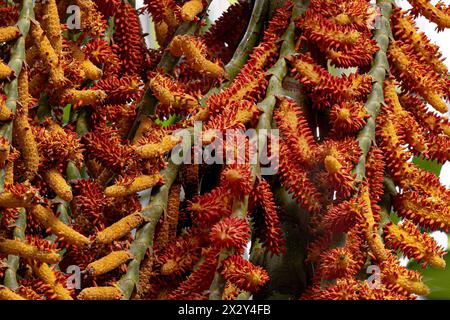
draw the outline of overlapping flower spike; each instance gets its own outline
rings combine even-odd
[[[436,23],[438,32],[448,28],[450,28],[450,8],[443,3],[445,2],[439,1],[435,6],[428,0],[408,0],[412,6],[411,13],[415,16],[421,15],[423,16],[432,22]]]
[[[389,55],[395,74],[402,82],[405,87],[411,88],[418,93],[430,104],[437,110],[444,113],[447,112],[448,108],[444,100],[446,93],[446,89],[443,88],[441,78],[436,78],[436,76],[429,73],[430,69],[418,62],[416,58],[410,54],[408,54],[404,45],[397,41],[393,41],[390,45],[389,50]]]
[[[192,36],[182,35],[178,35],[173,38],[168,48],[171,54],[177,57],[185,56],[188,65],[194,70],[202,74],[204,74],[210,77],[220,79],[225,76],[225,72],[220,63],[220,61],[216,62],[210,60],[207,56],[207,48],[201,39]]]
[[[168,298],[174,300],[181,300],[179,299],[188,300],[204,300],[203,292],[208,289],[213,278],[215,270],[216,270],[218,261],[218,257],[220,250],[216,248],[206,248],[203,256],[203,260],[200,264],[189,276],[185,281],[183,281],[177,289],[171,292]]]
[[[252,197],[254,198],[255,205],[261,209],[263,217],[263,226],[259,236],[265,248],[273,254],[279,255],[285,250],[284,245],[284,237],[281,228],[280,220],[272,191],[269,184],[263,177],[257,181],[257,184],[252,193]]]
[[[188,114],[198,107],[198,102],[197,98],[187,93],[182,84],[158,72],[151,77],[149,83],[149,87],[152,91],[155,97],[159,100],[160,104],[158,112],[162,114]]]
[[[268,84],[265,73],[261,71],[256,71],[253,73],[240,73],[226,90],[211,96],[206,103],[206,113],[209,118],[221,113],[224,107],[234,102],[242,101],[244,99],[253,102],[260,100],[261,96],[265,90]]]
[[[97,66],[103,65],[103,74],[106,79],[112,76],[117,76],[122,66],[122,62],[116,53],[116,45],[109,45],[107,41],[100,39],[92,39],[87,42],[83,50],[86,56],[91,61]]]
[[[423,227],[428,228],[431,230],[450,230],[450,213],[448,207],[445,202],[438,198],[424,196],[415,191],[407,191],[395,196],[394,203],[394,207],[397,213],[401,216],[411,220]]]
[[[396,90],[395,82],[385,82],[384,95],[385,93],[386,111],[393,115],[394,124],[401,127],[405,137],[405,141],[411,146],[418,152],[426,155],[428,150],[428,144],[425,137],[425,133],[423,129],[410,113],[403,108],[399,100]]]
[[[338,248],[329,250],[322,253],[319,258],[319,262],[315,273],[316,281],[319,281],[319,279],[333,279],[346,278],[355,275],[358,271],[356,262],[353,258],[353,254],[348,248],[344,247],[340,247]]]
[[[291,157],[291,161],[296,162],[299,166],[303,166],[306,168],[310,168],[316,165],[318,148],[311,130],[307,121],[298,105],[292,100],[281,96],[278,100],[278,107],[273,114],[283,139],[283,143],[287,144],[295,152],[295,157]]]
[[[342,202],[336,205],[330,206],[324,216],[322,222],[325,230],[329,230],[336,233],[344,232],[348,231],[358,223],[364,221],[363,213],[367,210],[363,201],[358,196],[347,201]]]
[[[412,294],[423,295],[429,295],[429,289],[422,281],[422,275],[417,271],[409,270],[404,267],[400,266],[398,259],[394,255],[389,254],[388,258],[380,264],[381,272],[381,281],[387,288],[397,292],[404,295]]]
[[[238,255],[232,255],[223,262],[222,270],[221,274],[223,275],[224,279],[235,285],[238,289],[250,292],[255,292],[265,284],[269,279],[267,272],[263,268],[254,265],[250,262]]]
[[[102,14],[97,10],[97,6],[95,2],[90,0],[75,0],[75,3],[80,7],[81,13],[81,25],[82,31],[88,35],[93,38],[99,38],[103,36],[106,29]]]
[[[315,103],[317,108],[324,107],[331,107],[330,100],[336,103],[340,103],[344,101],[361,100],[369,93],[372,87],[372,77],[367,74],[352,73],[348,76],[337,77],[332,75],[322,67],[315,63],[313,59],[308,55],[303,54],[299,54],[290,58],[296,78],[307,88],[308,93]]]
[[[307,290],[302,297],[304,299],[327,300],[410,300],[415,298],[412,295],[406,292],[401,292],[395,291],[383,284],[376,288],[371,288],[368,281],[360,281],[353,278],[345,278],[343,279],[339,279],[335,282],[337,283],[322,289],[320,285],[318,285]]]
[[[115,17],[115,32],[114,36],[115,50],[121,62],[122,66],[121,73],[131,75],[140,75],[143,69],[144,57],[144,41],[141,35],[141,28],[137,11],[129,3],[123,2],[117,10]]]
[[[152,0],[145,0],[144,2],[146,6],[147,12],[151,13],[152,17],[157,24],[161,24],[163,23],[168,27],[173,30],[178,26],[181,14],[180,9],[174,0],[166,0],[162,1]]]
[[[431,43],[427,36],[422,32],[419,31],[412,16],[408,15],[403,11],[398,8],[395,8],[392,15],[392,19],[393,23],[392,28],[395,38],[407,44],[411,44],[414,48],[415,53],[426,63],[432,66],[436,72],[445,76],[448,74],[448,69],[441,57],[443,55],[439,52],[439,48],[435,44]]]
[[[422,233],[411,221],[404,219],[400,225],[393,224],[392,222],[388,223],[384,228],[384,237],[386,245],[394,250],[400,248],[405,255],[409,258],[412,258],[420,262],[423,261],[422,268],[429,264],[434,267],[441,268],[445,268],[445,262],[442,257],[445,253],[443,249],[439,247],[433,238],[426,233]]]
[[[312,6],[308,10],[305,15],[297,21],[297,26],[304,31],[303,37],[317,45],[322,52],[338,67],[366,66],[372,61],[374,55],[379,49],[375,41],[371,39],[371,34],[367,27],[370,23],[369,9],[367,1],[354,1],[351,5],[341,4],[333,5],[339,12],[325,12],[333,10],[324,7],[330,5],[322,1],[314,1]],[[356,4],[356,8],[351,8],[352,4]]]
[[[290,155],[292,155],[287,145],[280,142],[280,149],[279,172],[279,177],[282,184],[293,196],[299,203],[310,211],[315,212],[319,212],[322,206],[321,196],[316,187],[311,180],[304,168],[299,166],[297,163],[290,161]]]

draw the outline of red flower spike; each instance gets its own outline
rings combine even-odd
[[[188,203],[187,210],[192,212],[192,218],[195,225],[210,227],[219,221],[223,217],[229,216],[231,213],[231,197],[227,193],[225,189],[220,187],[212,190],[211,192],[196,196],[190,201]]]
[[[225,249],[229,249],[233,248],[240,252],[242,251],[247,244],[250,239],[250,235],[251,231],[249,225],[247,221],[243,219],[235,217],[226,217],[214,225],[211,230],[210,234],[210,238],[211,242],[215,247]]]
[[[101,80],[96,83],[93,89],[101,89],[107,93],[107,97],[103,103],[116,104],[123,104],[128,103],[134,101],[138,101],[141,97],[143,90],[144,85],[141,79],[138,75],[126,75],[120,78],[116,77],[110,77]]]
[[[422,233],[413,223],[405,219],[402,221],[401,225],[396,225],[391,222],[384,227],[384,237],[386,246],[387,246],[395,250],[400,249],[408,258],[413,259],[419,262],[422,261],[422,267],[424,268],[428,263],[434,267],[444,269],[446,264],[445,261],[442,257],[446,252],[441,248],[431,236],[426,233]]]
[[[363,103],[359,102],[342,102],[341,104],[337,104],[333,106],[330,112],[330,119],[334,133],[341,135],[350,133],[354,133],[359,131],[363,128],[366,123],[369,116],[366,111]]]
[[[252,187],[251,168],[249,164],[235,164],[233,165],[227,165],[223,170],[221,174],[221,184],[233,197],[237,198],[241,198],[251,193]]]
[[[250,262],[238,255],[234,255],[224,260],[222,268],[223,268],[221,273],[224,278],[232,283],[242,290],[250,292],[257,292],[259,288],[263,286],[269,279],[267,272],[263,268],[254,265]]]

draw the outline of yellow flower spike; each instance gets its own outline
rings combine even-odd
[[[10,154],[10,149],[11,147],[9,141],[3,137],[0,137],[0,168],[4,168],[6,166],[8,158]]]
[[[80,247],[85,246],[90,244],[90,240],[67,225],[65,224],[55,216],[51,210],[41,205],[37,205],[30,210],[33,217],[37,222],[45,228],[50,229],[51,233],[55,234],[61,238],[66,242]]]
[[[445,113],[449,110],[443,98],[445,94],[437,88],[437,85],[432,78],[427,75],[421,66],[411,60],[409,56],[404,51],[397,41],[392,41],[389,47],[389,53],[393,61],[396,68],[401,75],[401,79],[407,79],[418,93],[439,112]]]
[[[155,23],[155,32],[157,41],[160,46],[166,46],[169,39],[169,28],[166,22],[164,21],[162,21],[158,23]]]
[[[57,169],[50,169],[44,173],[44,177],[46,181],[49,185],[52,190],[62,199],[68,202],[70,202],[73,198],[73,196],[71,188],[62,175]]]
[[[2,59],[0,59],[0,80],[3,80],[12,77],[14,74],[14,70],[10,68],[7,64],[4,63]]]
[[[408,0],[413,7],[413,13],[418,13],[422,15],[429,20],[437,24],[439,30],[442,30],[446,28],[450,28],[450,9],[443,6],[445,6],[441,1],[436,6],[432,4],[429,0]]]
[[[142,175],[137,177],[133,179],[131,183],[124,184],[120,182],[114,185],[110,186],[105,189],[105,195],[109,197],[123,197],[134,194],[137,192],[153,187],[161,181],[162,177],[159,173],[152,175]]]
[[[34,274],[46,284],[50,286],[54,291],[56,295],[56,300],[73,300],[69,291],[58,281],[57,277],[54,272],[46,262],[41,264],[37,264],[33,265],[33,270]]]
[[[12,119],[13,118],[13,114],[10,109],[6,106],[5,100],[0,98],[0,121],[8,121]]]
[[[163,137],[162,141],[158,143],[152,143],[143,145],[135,148],[136,153],[142,158],[147,159],[152,158],[163,155],[168,152],[172,150],[181,140],[182,138],[169,135]]]
[[[40,162],[40,158],[37,144],[34,136],[32,132],[28,117],[28,107],[30,99],[28,89],[28,73],[25,68],[20,73],[18,81],[19,99],[19,107],[15,115],[13,129],[15,140],[24,160],[26,175],[25,175],[27,179],[32,180],[37,173]]]
[[[62,67],[57,54],[53,48],[48,38],[44,34],[44,32],[41,27],[37,22],[33,22],[31,29],[31,34],[34,42],[39,52],[40,57],[49,72],[49,81],[52,86],[57,87],[61,87],[65,85],[66,81]]]
[[[338,173],[342,169],[342,165],[335,157],[331,156],[326,156],[324,162],[325,167],[328,173]]]
[[[21,296],[17,294],[13,291],[6,287],[2,286],[0,286],[0,300],[27,300]]]
[[[31,193],[28,193],[22,196],[18,196],[11,192],[7,191],[0,194],[0,207],[8,208],[12,208],[25,207],[23,208],[33,207],[35,204],[35,195]]]
[[[203,44],[194,37],[190,36],[182,35],[178,35],[173,38],[170,45],[168,49],[172,55],[179,57],[183,55],[186,56],[187,63],[195,70],[201,73],[205,73],[210,76],[214,78],[220,78],[224,76],[225,71],[220,65],[209,60],[205,57],[206,53],[206,49]]]
[[[141,121],[134,137],[132,142],[135,146],[141,138],[145,135],[145,133],[149,132],[153,126],[153,121],[148,117],[144,117]]]
[[[422,233],[413,223],[408,220],[404,220],[401,225],[390,223],[386,225],[384,229],[386,245],[394,249],[400,248],[408,258],[413,258],[417,261],[423,261],[425,262],[421,265],[425,267],[428,263],[434,267],[444,269],[446,264],[444,259],[441,257],[446,253],[443,249],[439,247],[434,239],[426,233]]]
[[[102,90],[78,90],[73,88],[71,89],[64,89],[61,95],[61,98],[64,103],[71,104],[76,107],[91,105],[96,105],[102,102],[108,95]]]
[[[95,241],[97,243],[103,244],[107,244],[111,243],[116,240],[120,239],[129,234],[132,230],[140,225],[145,220],[143,216],[138,212],[137,212],[122,218],[122,219],[106,228],[97,234]]]
[[[183,21],[194,21],[197,15],[202,12],[204,8],[203,5],[202,0],[191,0],[184,3],[184,4],[181,9],[181,16]]]
[[[98,276],[109,272],[117,268],[128,261],[128,260],[132,259],[131,253],[127,251],[114,251],[104,257],[89,264],[86,268],[89,275],[94,276]]]
[[[43,2],[42,9],[42,27],[50,42],[57,55],[60,55],[62,51],[62,44],[61,27],[56,0],[48,0]]]
[[[74,58],[75,59],[79,62],[86,78],[87,79],[95,81],[96,80],[100,80],[102,75],[102,70],[95,65],[88,59],[86,59],[85,55],[77,46],[73,45],[71,47],[72,54]]]
[[[78,296],[77,295],[78,300],[120,300],[122,297],[122,293],[120,289],[116,287],[92,287],[86,288],[81,291]]]
[[[34,245],[25,242],[20,240],[0,239],[0,252],[9,255],[9,254],[18,256],[27,260],[35,261],[52,264],[58,263],[61,259],[60,255],[55,250],[51,249],[41,249]]]
[[[377,231],[377,229],[372,209],[369,190],[367,186],[364,186],[362,192],[361,197],[363,201],[365,207],[363,211],[363,215],[365,219],[366,223],[365,231],[370,250],[377,260],[377,261],[381,262],[387,259],[388,254],[381,237]]]
[[[2,42],[6,42],[11,41],[17,39],[20,35],[21,33],[18,27],[14,26],[8,26],[6,27],[0,27],[0,43]]]

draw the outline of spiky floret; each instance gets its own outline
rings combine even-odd
[[[213,226],[209,235],[212,245],[218,248],[225,249],[234,249],[241,252],[250,239],[250,235],[251,231],[248,222],[244,219],[236,217],[225,217],[220,221]]]
[[[84,52],[74,44],[70,44],[70,51],[75,61],[72,62],[73,64],[78,63],[81,70],[81,74],[84,78],[95,81],[96,80],[100,80],[102,76],[102,70],[87,58]]]
[[[103,36],[105,32],[105,26],[106,24],[101,14],[97,9],[97,5],[94,1],[88,0],[75,0],[76,4],[80,7],[81,11],[81,27],[83,32],[87,34],[92,38],[99,38]]]
[[[247,124],[254,124],[261,112],[261,110],[252,102],[247,100],[231,102],[230,104],[225,106],[222,112],[215,117],[210,118],[210,119],[203,128],[202,141],[205,145],[211,143],[217,138],[224,134],[226,130],[244,130]]]
[[[194,224],[202,226],[206,226],[210,227],[219,221],[223,217],[227,216],[231,214],[231,210],[232,198],[229,196],[224,188],[218,187],[207,193],[200,195],[195,196],[192,200],[188,201],[187,209],[191,212]]]
[[[366,122],[369,117],[365,108],[364,104],[360,102],[342,102],[341,104],[337,104],[333,106],[330,112],[330,119],[332,126],[334,132],[339,135],[344,134],[350,133],[354,133],[362,129],[366,123]]]
[[[407,44],[413,45],[417,55],[424,59],[424,61],[433,66],[434,70],[444,76],[448,74],[448,69],[444,62],[442,61],[438,46],[432,44],[428,38],[423,32],[419,32],[413,17],[409,15],[405,12],[398,8],[394,8],[392,16],[392,28],[395,38]]]
[[[383,284],[376,288],[372,288],[367,281],[359,281],[352,277],[337,280],[336,283],[325,288],[323,288],[319,285],[314,286],[302,295],[301,299],[308,300],[308,299],[319,300],[398,300],[415,299],[409,294],[404,292],[400,293],[396,291],[394,292],[384,285]]]
[[[383,186],[385,166],[384,156],[382,151],[378,146],[373,145],[369,151],[366,162],[366,176],[369,187],[371,202],[377,204],[380,200],[380,199],[384,192],[384,186]]]
[[[181,300],[179,299],[188,300],[192,300],[203,299],[202,295],[203,291],[209,288],[214,277],[215,272],[217,268],[218,261],[218,257],[220,250],[216,248],[207,248],[202,255],[203,259],[198,266],[189,276],[186,280],[182,282],[178,288],[172,292],[170,294],[168,298],[174,300]]]
[[[278,98],[277,108],[274,113],[274,119],[276,120],[277,126],[283,138],[284,143],[289,145],[295,155],[291,160],[297,163],[299,166],[312,167],[316,164],[316,156],[318,148],[309,125],[300,108],[293,100],[283,97]]]
[[[310,179],[306,171],[296,163],[290,161],[290,156],[292,154],[288,146],[281,142],[280,147],[280,155],[279,174],[280,180],[283,185],[293,196],[299,203],[310,211],[317,212],[322,208],[320,194]]]
[[[415,16],[422,15],[429,20],[437,24],[437,30],[440,31],[446,28],[450,28],[450,7],[446,6],[444,2],[440,1],[434,6],[429,0],[408,0],[412,6],[411,13]]]
[[[253,265],[252,263],[246,260],[240,255],[232,255],[223,262],[222,269],[221,273],[226,280],[231,282],[237,287],[242,290],[250,292],[256,292],[270,279],[267,273],[262,267]]]
[[[159,173],[152,175],[140,175],[136,177],[132,178],[127,178],[119,179],[114,185],[108,186],[105,190],[105,195],[109,197],[123,197],[134,194],[140,191],[151,188],[161,182],[162,177]]]
[[[355,275],[358,271],[356,262],[353,258],[353,254],[348,248],[344,247],[340,247],[334,249],[328,250],[322,253],[319,258],[319,262],[315,274],[316,282],[319,279],[333,279],[344,278]]]
[[[293,70],[298,80],[307,87],[312,99],[317,103],[317,107],[331,107],[331,101],[338,103],[348,100],[360,100],[366,97],[372,88],[372,77],[367,74],[352,73],[349,76],[345,75],[341,77],[334,76],[322,67],[315,63],[313,59],[308,55],[300,54],[289,58],[294,68]]]
[[[332,184],[338,193],[344,197],[348,197],[354,189],[354,183],[355,177],[352,172],[355,164],[358,160],[359,156],[361,152],[357,144],[357,142],[352,139],[347,138],[342,140],[326,140],[320,147],[321,149],[320,154],[324,164],[325,170],[323,177]]]
[[[224,70],[221,66],[219,62],[214,62],[207,58],[207,49],[204,43],[199,39],[195,37],[186,35],[176,35],[172,40],[169,46],[169,50],[171,54],[177,57],[185,56],[187,63],[196,71],[211,77],[221,79],[224,75]]]
[[[431,230],[444,230],[446,231],[450,229],[450,214],[448,206],[441,199],[433,197],[426,197],[415,191],[407,191],[400,194],[396,195],[394,199],[394,207],[396,211],[400,216],[405,217],[413,221],[423,227],[428,228]]]
[[[129,215],[109,226],[97,234],[95,239],[95,243],[104,244],[108,244],[114,241],[122,238],[129,234],[133,229],[137,227],[144,222],[144,217],[138,212]]]
[[[393,224],[392,222],[387,224],[384,228],[384,234],[385,244],[389,247],[395,250],[400,248],[407,257],[422,262],[422,267],[426,267],[427,263],[435,267],[443,269],[446,263],[442,257],[445,253],[443,248],[439,247],[434,239],[426,233],[422,233],[413,223],[406,219],[399,225]]]
[[[394,67],[394,71],[397,77],[402,81],[404,86],[413,89],[418,93],[437,110],[444,113],[449,109],[443,99],[445,96],[445,90],[443,87],[442,80],[432,73],[422,64],[418,62],[414,55],[408,54],[407,45],[401,43],[397,41],[391,41],[389,48],[389,57],[391,62]]]
[[[101,162],[105,168],[109,168],[120,171],[132,166],[135,164],[132,157],[133,151],[129,145],[123,143],[122,139],[110,126],[105,128],[101,128],[94,131],[90,132],[83,137],[86,141],[86,145],[89,156]]]
[[[426,154],[428,150],[428,144],[425,138],[426,135],[422,127],[414,118],[410,113],[403,108],[399,100],[396,90],[395,82],[387,81],[384,88],[385,100],[387,107],[387,111],[391,113],[396,118],[395,125],[400,126],[403,130],[406,142],[410,144],[414,149],[423,154]]]
[[[105,79],[114,76],[118,76],[120,70],[122,66],[122,63],[115,51],[116,45],[112,44],[111,46],[107,41],[100,39],[92,39],[87,42],[83,50],[87,58],[91,61],[97,66],[103,65],[103,69],[102,72]]]
[[[159,101],[161,105],[158,108],[158,112],[165,115],[174,113],[185,114],[189,113],[198,106],[198,100],[193,96],[187,93],[185,88],[178,82],[158,72],[151,77],[149,83],[149,87],[155,96]]]
[[[358,66],[363,67],[368,65],[372,62],[374,54],[380,49],[374,42],[359,40],[353,47],[349,48],[336,49],[330,48],[324,48],[322,49],[327,57],[336,67],[347,68]]]
[[[172,29],[176,28],[178,26],[181,15],[181,11],[179,7],[174,0],[165,0],[161,1],[157,0],[143,0],[146,6],[146,10],[152,15],[152,19],[158,24],[163,23]]]
[[[90,240],[67,225],[65,224],[55,216],[51,210],[41,205],[37,205],[30,210],[32,217],[41,225],[50,232],[56,235],[63,241],[70,244],[80,247],[90,244]]]
[[[422,275],[417,271],[409,270],[404,267],[400,266],[398,259],[393,255],[389,254],[388,258],[380,264],[381,274],[381,282],[389,289],[405,295],[410,294],[425,295],[429,295],[429,289],[422,281]]]
[[[103,79],[96,83],[93,89],[98,89],[103,90],[106,94],[106,98],[104,102],[114,104],[123,104],[139,100],[143,92],[143,83],[141,79],[138,75],[126,75],[120,78],[116,77],[110,77]]]
[[[129,3],[123,2],[117,10],[115,17],[115,29],[114,40],[116,45],[115,49],[122,63],[122,68],[121,70],[122,74],[127,74],[132,75],[141,74],[143,70],[144,56],[144,46],[138,13]]]
[[[213,117],[216,115],[221,113],[224,107],[234,102],[238,102],[244,100],[244,99],[253,102],[257,102],[265,91],[268,84],[265,73],[261,71],[256,71],[252,73],[241,73],[238,75],[227,89],[217,94],[210,96],[206,102],[206,109],[209,117]]]
[[[323,218],[322,223],[325,229],[336,233],[349,231],[353,227],[358,223],[363,221],[364,215],[364,211],[367,210],[363,201],[359,197],[355,197],[351,199],[329,207]]]
[[[252,194],[256,205],[260,207],[262,211],[264,220],[264,225],[259,236],[265,248],[273,254],[278,255],[284,251],[284,240],[276,205],[274,200],[274,196],[270,188],[269,184],[263,177],[257,180],[257,184]]]
[[[178,237],[175,241],[171,243],[160,252],[159,251],[156,260],[157,264],[160,265],[160,271],[162,275],[181,275],[189,271],[199,259],[199,254],[201,250],[201,243],[199,237],[189,233],[188,233],[183,236]]]
[[[249,164],[234,164],[225,166],[221,174],[221,184],[233,197],[237,198],[241,198],[251,193],[252,187],[251,168]]]

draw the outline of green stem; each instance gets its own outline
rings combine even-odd
[[[7,97],[6,104],[9,109],[15,114],[18,97],[18,76],[22,69],[23,64],[25,60],[25,40],[29,31],[30,25],[30,19],[33,15],[33,0],[23,0],[22,7],[17,25],[21,32],[21,35],[11,49],[11,54],[9,63],[9,67],[14,70],[16,77],[4,86],[4,91]],[[11,120],[1,128],[0,132],[8,141],[12,142],[12,129],[13,123]],[[5,174],[5,169],[0,169],[0,192],[3,192],[4,188]]]
[[[374,39],[377,43],[380,49],[375,55],[369,74],[373,77],[374,81],[372,91],[369,96],[365,105],[367,111],[370,116],[364,128],[359,133],[357,138],[362,152],[358,163],[355,168],[356,177],[356,181],[362,181],[365,176],[365,167],[367,155],[375,139],[375,135],[376,119],[379,113],[381,106],[384,102],[383,84],[385,80],[389,67],[387,56],[387,52],[391,36],[390,17],[393,5],[392,0],[377,0],[377,4],[381,11],[380,24],[379,28],[374,32]]]
[[[130,250],[133,256],[133,260],[128,265],[126,274],[120,279],[119,284],[123,294],[123,299],[129,299],[139,281],[139,273],[140,265],[145,256],[146,251],[153,245],[154,232],[162,213],[166,210],[169,192],[170,189],[177,176],[179,166],[170,162],[167,168],[162,173],[165,183],[164,185],[160,187],[157,193],[151,197],[150,204],[140,212],[149,221],[136,233],[136,237],[131,245]]]
[[[9,255],[6,263],[8,267],[5,273],[4,280],[4,285],[10,289],[14,290],[18,287],[17,276],[17,270],[19,266],[19,262],[20,258],[17,256]],[[13,233],[13,238],[16,239],[21,239],[21,240],[25,239],[25,231],[27,222],[26,221],[26,212],[24,208],[20,208],[19,215],[15,223],[15,227]]]

